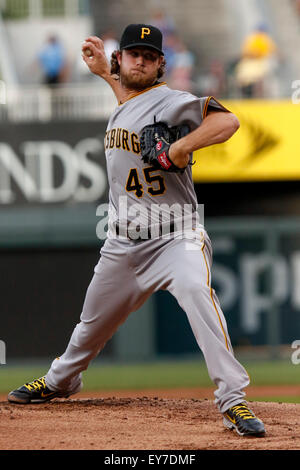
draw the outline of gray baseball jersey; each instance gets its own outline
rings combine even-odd
[[[151,294],[160,290],[168,290],[176,299],[186,314],[199,347],[203,353],[211,379],[216,385],[215,402],[221,412],[244,400],[244,389],[249,383],[248,374],[234,356],[224,316],[215,292],[211,285],[212,250],[210,240],[203,226],[194,227],[194,237],[190,239],[188,229],[179,236],[175,231],[169,238],[157,237],[140,240],[108,236],[101,250],[101,256],[87,291],[80,319],[74,330],[66,350],[59,358],[54,360],[46,376],[46,385],[53,390],[65,390],[71,394],[79,388],[82,380],[81,374],[131,312],[137,310]],[[111,223],[122,220],[127,224],[134,215],[130,211],[138,201],[145,210],[141,220],[144,225],[149,224],[148,215],[149,209],[163,203],[168,207],[177,204],[180,210],[186,203],[196,212],[197,202],[192,180],[191,167],[182,174],[169,173],[149,167],[142,162],[140,154],[139,135],[142,128],[155,120],[167,122],[170,126],[188,123],[192,130],[199,126],[206,115],[209,106],[218,109],[225,109],[212,97],[198,98],[188,93],[171,90],[163,83],[137,95],[119,106],[109,120],[105,141],[108,175],[110,186]],[[127,211],[120,213],[119,201],[123,196],[128,203]]]
[[[131,207],[139,205],[140,212],[139,219],[141,226],[146,226],[159,224],[159,217],[170,216],[166,213],[171,206],[175,212],[174,218],[181,218],[184,206],[193,213],[197,210],[197,201],[192,178],[192,167],[188,166],[184,173],[170,173],[155,169],[142,161],[140,154],[139,136],[143,127],[152,123],[162,121],[166,122],[169,126],[188,124],[191,131],[198,127],[206,115],[208,107],[224,110],[226,109],[212,97],[205,97],[199,98],[189,93],[170,89],[166,84],[162,83],[138,94],[119,106],[112,115],[109,121],[105,138],[105,149],[107,164],[107,170],[110,189],[109,195],[110,211],[110,228],[115,220],[125,225],[135,219],[135,211],[130,211]],[[126,195],[127,211],[120,211],[120,199]]]

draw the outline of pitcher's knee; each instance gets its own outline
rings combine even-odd
[[[210,292],[210,291],[209,287],[202,282],[197,279],[191,278],[186,278],[182,277],[182,278],[177,280],[175,284],[175,290],[180,296],[184,298],[185,296],[190,297],[201,296],[205,295]]]

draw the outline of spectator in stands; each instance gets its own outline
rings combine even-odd
[[[171,74],[170,72],[169,86],[175,89],[192,92],[194,91],[194,84],[192,78],[195,62],[195,58],[192,52],[189,50],[181,39],[177,37],[176,41],[174,45],[175,53],[173,60]],[[169,66],[167,61],[167,68]]]
[[[198,76],[197,81],[197,89],[196,94],[203,96],[219,96],[225,97],[227,93],[228,89],[226,71],[224,66],[222,62],[216,59],[213,59],[205,70]]]
[[[268,58],[274,54],[276,50],[276,46],[273,40],[268,32],[268,27],[264,24],[259,24],[251,34],[247,36],[242,46],[242,56],[245,57],[264,58]]]
[[[151,18],[149,19],[149,23],[155,26],[162,32],[164,40],[163,45],[164,54],[167,66],[165,77],[166,78],[170,77],[173,69],[176,52],[176,45],[178,40],[176,30],[175,23],[172,17],[167,14],[160,8],[153,9]]]
[[[42,70],[44,78],[44,83],[48,85],[54,85],[59,83],[64,80],[64,73],[66,70],[66,58],[64,48],[59,39],[55,35],[51,35],[47,40],[46,44],[38,54],[38,61]]]
[[[266,25],[260,25],[247,37],[242,45],[241,57],[236,68],[236,77],[237,83],[243,97],[249,98],[256,97],[265,97],[268,95],[267,80],[271,80],[276,70],[277,62],[276,60],[277,48],[267,29]]]
[[[176,33],[176,29],[174,21],[172,17],[163,12],[163,10],[159,8],[153,10],[152,15],[152,16],[149,21],[149,24],[151,24],[157,27],[162,33],[164,38],[164,42],[165,42],[168,36]]]
[[[175,64],[176,56],[176,47],[178,39],[177,34],[173,33],[167,36],[164,40],[163,48],[164,52],[164,56],[166,61],[167,66],[165,76],[166,79],[170,77],[172,73]]]

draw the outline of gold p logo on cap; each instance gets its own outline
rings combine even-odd
[[[145,35],[147,36],[150,35],[150,28],[147,28],[143,27],[141,33],[141,39],[144,39]]]

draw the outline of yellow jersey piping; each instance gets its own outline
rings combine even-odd
[[[208,96],[206,100],[204,106],[203,112],[202,115],[202,119],[204,119],[207,115],[208,108],[209,104],[212,99],[220,106],[221,106],[224,111],[229,112],[230,112],[227,108],[222,105],[214,96]]]
[[[129,101],[134,98],[152,89],[159,87],[163,85],[166,85],[166,82],[162,82],[147,88],[146,89],[139,92],[130,97],[126,100],[118,103],[119,106],[126,103],[128,101]]]

